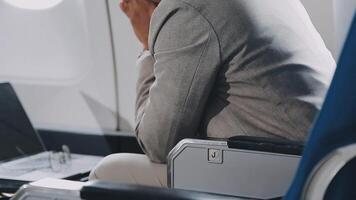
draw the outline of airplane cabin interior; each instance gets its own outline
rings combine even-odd
[[[25,200],[141,200],[156,199],[179,200],[228,199],[345,200],[356,199],[355,187],[356,169],[356,0],[270,0],[257,8],[258,0],[57,0],[0,0],[0,199]],[[286,46],[290,54],[302,48],[303,42],[320,43],[329,52],[328,56],[335,61],[331,75],[329,87],[325,89],[325,95],[316,115],[311,117],[302,110],[310,108],[296,102],[287,105],[295,106],[297,118],[313,119],[305,141],[287,139],[273,133],[274,130],[289,132],[277,125],[265,126],[273,121],[251,112],[264,109],[267,105],[253,107],[254,103],[264,101],[258,97],[251,96],[250,110],[236,106],[249,117],[233,119],[227,118],[234,112],[226,110],[212,111],[222,115],[221,120],[208,115],[214,123],[223,125],[208,125],[202,130],[229,130],[231,123],[253,125],[254,121],[274,137],[267,138],[262,134],[252,135],[247,133],[224,138],[190,137],[188,127],[199,129],[202,125],[189,114],[179,107],[191,103],[195,98],[200,100],[190,106],[192,112],[203,108],[205,104],[216,104],[210,95],[195,97],[187,96],[182,102],[172,100],[184,93],[185,86],[190,84],[189,92],[196,94],[207,87],[194,88],[194,82],[187,79],[181,80],[179,75],[189,73],[201,83],[205,72],[201,68],[214,63],[213,59],[224,54],[235,40],[225,44],[231,21],[214,21],[221,13],[230,12],[236,4],[246,8],[247,15],[256,20],[259,16],[263,16],[256,36],[270,34],[280,38],[270,41],[267,46],[286,40],[295,34],[278,27],[300,20],[302,26],[315,28],[315,34],[308,38],[311,29],[304,29],[294,47]],[[278,7],[287,3],[292,11],[298,4],[307,18],[285,18],[278,14],[274,29],[262,30],[264,19],[270,24],[275,18],[260,14],[265,9],[271,9],[279,12]],[[319,80],[299,79],[310,86],[298,85],[297,78],[290,80],[292,88],[307,88],[315,87],[314,95],[319,94],[316,84],[326,79],[311,67],[308,72]],[[298,59],[305,55],[309,59],[305,63],[327,63],[321,59],[316,59],[319,46],[310,45],[315,56],[307,50],[291,58]],[[140,135],[146,133],[154,134],[158,129],[167,130],[174,132],[183,127],[180,135]],[[268,47],[256,50],[256,54],[240,63],[254,63],[253,59],[267,52]],[[244,91],[241,96],[252,94],[253,84],[243,84],[236,89]],[[227,70],[225,80],[229,80],[229,73],[251,74],[243,68]],[[192,65],[199,61],[195,72],[190,68],[174,71],[173,66],[181,67],[188,63]],[[217,36],[200,31],[206,24],[210,25]],[[131,165],[113,163],[116,160],[139,160]],[[221,52],[210,50],[216,40],[220,42]],[[242,60],[253,46],[246,46],[239,55]],[[150,12],[150,19],[133,20],[146,12]],[[199,24],[188,33],[182,30],[194,23]],[[293,121],[294,117],[285,115],[280,122]],[[231,15],[231,19],[237,18],[243,14],[236,12]],[[314,102],[314,98],[300,97],[306,102]],[[213,18],[211,24],[196,22]],[[275,68],[273,77],[283,78]],[[190,16],[196,15],[208,16],[185,20]],[[168,90],[169,96],[157,96]],[[296,76],[304,76],[304,71],[298,71]],[[175,27],[175,21],[186,24]],[[233,60],[228,67],[241,62]],[[311,21],[312,25],[304,24],[303,20]],[[114,180],[120,174],[126,178]],[[198,55],[203,44],[206,48]],[[146,11],[133,11],[135,7]],[[177,73],[169,78],[165,74]],[[172,107],[180,111],[171,113]],[[240,22],[250,30],[246,22]],[[153,75],[141,78],[149,72]],[[247,35],[248,41],[255,37]],[[152,127],[153,132],[144,132]],[[201,33],[201,38],[193,37]]]

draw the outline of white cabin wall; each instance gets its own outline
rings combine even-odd
[[[114,46],[117,70],[118,84],[118,92],[119,96],[118,101],[119,109],[119,130],[132,132],[135,126],[134,124],[135,110],[136,82],[138,71],[136,67],[136,60],[142,48],[135,36],[129,21],[128,19],[120,9],[119,6],[119,0],[108,0],[110,9],[111,22],[114,41]]]
[[[334,16],[333,1],[335,0],[301,0],[301,1],[305,7],[313,23],[319,32],[323,39],[326,45],[333,55],[335,58],[337,55],[336,42],[334,20]]]
[[[335,46],[338,56],[340,52],[344,43],[345,39],[347,36],[349,28],[352,22],[353,16],[355,15],[356,5],[356,0],[334,0],[334,11],[335,15],[334,16],[334,20],[336,36],[336,48]]]
[[[308,12],[313,22],[317,29],[320,33],[323,38],[326,45],[334,56],[336,61],[339,57],[340,51],[341,51],[351,23],[356,7],[356,0],[301,0]]]
[[[45,10],[28,10],[12,6],[4,0],[0,0],[0,81],[8,81],[12,82],[29,116],[36,128],[40,128],[69,131],[97,134],[115,131],[117,127],[117,117],[115,72],[107,10],[107,3],[103,0],[64,0],[56,6]]]

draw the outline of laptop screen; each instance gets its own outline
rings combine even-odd
[[[13,159],[19,157],[31,155],[45,151],[38,136],[22,106],[12,86],[8,83],[1,83],[0,86],[0,162]]]

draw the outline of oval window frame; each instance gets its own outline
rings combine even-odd
[[[14,7],[23,9],[32,10],[46,10],[57,6],[63,2],[63,0],[4,0],[5,3]]]

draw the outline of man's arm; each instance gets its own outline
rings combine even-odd
[[[153,70],[155,60],[151,54],[148,50],[146,50],[141,53],[136,63],[136,65],[139,69],[139,74],[137,82],[136,91],[137,98],[136,101],[136,114],[135,112],[136,121],[141,118],[144,113],[145,104],[146,104],[149,95],[149,91],[153,82],[155,81]]]
[[[220,62],[220,54],[218,41],[216,36],[209,24],[195,9],[179,1],[163,1],[156,10],[151,22],[150,37],[151,54],[154,55],[154,64],[153,71],[146,66],[141,66],[141,73],[138,83],[138,90],[136,114],[136,133],[141,146],[150,159],[155,162],[166,162],[166,157],[169,152],[177,142],[184,138],[191,137],[195,137],[199,127],[206,102],[210,94]]]

